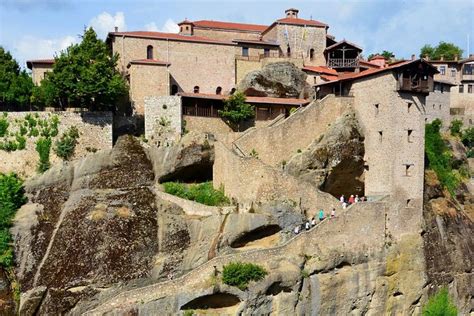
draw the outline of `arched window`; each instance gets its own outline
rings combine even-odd
[[[234,88],[232,88],[230,92],[231,96],[232,95],[235,93],[236,89]]]
[[[287,48],[287,57],[290,57],[291,55],[291,49],[289,45]]]
[[[149,45],[148,47],[147,45],[147,59],[153,59],[153,46]]]
[[[174,84],[171,86],[171,95],[176,95],[178,92],[178,86]]]
[[[310,49],[310,54],[309,52],[310,58],[310,60],[313,60],[314,58],[314,49],[312,49],[314,48]]]
[[[222,89],[219,85],[216,89],[216,95],[221,95]]]
[[[195,94],[196,93],[199,93],[199,86],[195,86],[193,90]]]

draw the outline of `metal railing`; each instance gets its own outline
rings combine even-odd
[[[355,58],[355,59],[354,59],[332,58],[328,60],[327,66],[333,68],[337,68],[354,67],[358,67],[359,65],[359,59]]]

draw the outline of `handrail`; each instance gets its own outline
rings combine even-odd
[[[281,249],[285,247],[291,243],[308,234],[314,232],[316,228],[327,222],[331,222],[330,218],[328,216],[324,219],[307,231],[305,230],[294,236],[282,244],[274,247],[261,249],[254,249],[237,253],[233,253],[217,256],[209,260],[204,262],[192,269],[186,272],[180,276],[174,279],[159,282],[148,285],[141,287],[128,290],[118,293],[107,300],[104,304],[106,304],[114,300],[120,296],[132,291],[145,289],[158,286],[159,285],[165,285],[174,283],[180,281],[182,281],[188,276],[194,272],[197,271],[206,265],[210,265],[216,261],[231,257],[235,255],[244,255],[244,256],[263,251],[272,250],[276,250]],[[367,204],[370,203],[384,203],[379,201],[380,202],[361,202],[353,204],[348,207],[345,212],[346,213],[355,205]],[[85,315],[93,313],[101,307],[99,306],[85,313]]]

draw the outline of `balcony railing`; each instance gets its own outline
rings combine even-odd
[[[195,116],[206,117],[219,117],[218,110],[213,107],[208,107],[188,106],[183,106],[183,115]]]
[[[430,87],[430,83],[428,80],[416,79],[407,78],[403,78],[401,83],[400,90],[409,91],[419,92],[428,93],[431,91]]]
[[[334,58],[330,58],[328,61],[327,66],[331,68],[345,68],[358,67],[359,65],[359,60],[356,58],[352,59]]]

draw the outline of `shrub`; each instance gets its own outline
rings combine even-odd
[[[50,162],[49,158],[50,156],[51,142],[51,138],[46,138],[42,137],[37,140],[36,145],[36,151],[38,152],[39,156],[39,160],[37,168],[38,172],[42,173],[49,169],[50,167]]]
[[[0,137],[3,137],[7,135],[9,124],[6,113],[5,112],[1,118],[0,116]]]
[[[474,127],[470,127],[463,131],[461,138],[461,139],[463,143],[466,147],[470,148],[474,147]]]
[[[26,138],[22,135],[16,135],[17,148],[18,150],[22,150],[26,148]]]
[[[12,173],[8,174],[0,174],[0,265],[7,267],[11,266],[13,262],[13,251],[11,245],[12,239],[9,230],[11,225],[11,221],[14,216],[17,209],[27,201],[24,195],[23,184],[22,180],[17,177],[17,175]]]
[[[224,109],[218,111],[219,115],[233,124],[239,124],[244,121],[253,118],[255,115],[254,107],[246,103],[246,99],[244,94],[240,92],[236,92],[224,101]]]
[[[451,162],[452,164],[452,155],[442,138],[440,133],[441,123],[440,119],[435,119],[431,124],[427,124],[425,128],[425,153],[428,160],[428,167],[435,171],[442,185],[453,195],[455,190],[459,184],[459,180],[455,173],[453,172]]]
[[[451,302],[448,292],[449,291],[445,288],[440,289],[435,295],[431,297],[423,308],[422,313],[423,316],[455,316],[458,314],[456,306]]]
[[[463,123],[461,120],[457,120],[457,119],[451,122],[450,128],[450,132],[452,136],[460,136],[461,134],[461,130]]]
[[[467,158],[474,158],[474,148],[472,148],[468,150],[467,154]]]
[[[236,263],[229,263],[223,267],[222,279],[223,283],[231,286],[235,286],[242,290],[246,289],[250,281],[258,281],[264,278],[268,274],[266,270],[262,267],[256,264],[248,263],[234,262]]]
[[[214,206],[229,205],[230,203],[229,199],[224,195],[223,189],[215,190],[213,187],[212,182],[206,182],[199,184],[186,185],[186,184],[174,182],[167,182],[163,184],[165,192],[179,197],[197,202],[205,205]]]
[[[59,140],[56,141],[54,150],[57,156],[65,160],[69,160],[74,154],[75,148],[77,144],[77,140],[79,137],[79,133],[77,128],[73,126],[69,128],[66,132],[63,133]]]

